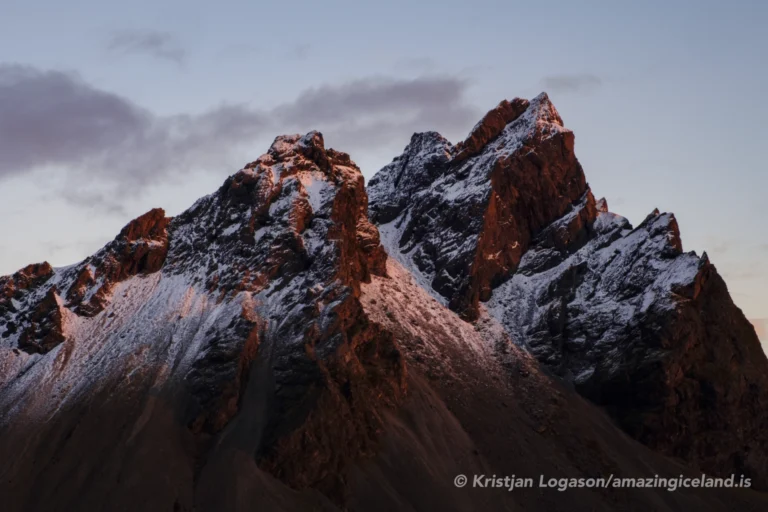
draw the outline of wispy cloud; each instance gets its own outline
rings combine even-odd
[[[724,277],[730,281],[745,280],[751,280],[759,277],[762,273],[756,268],[748,268],[748,269],[729,271],[723,271],[722,273]]]
[[[541,86],[546,90],[553,93],[564,93],[587,92],[591,92],[598,88],[602,83],[601,78],[592,74],[564,74],[560,75],[553,75],[544,77],[541,81]]]
[[[410,80],[405,80],[381,77],[356,80],[338,85],[328,85],[306,90],[297,97],[295,101],[277,107],[271,113],[282,125],[299,128],[299,132],[316,126],[323,127],[336,139],[343,142],[345,147],[368,147],[388,142],[394,137],[407,138],[412,132],[439,128],[450,130],[460,127],[464,132],[479,115],[478,111],[467,103],[465,97],[468,81],[452,77],[426,77]]]
[[[110,240],[106,237],[88,237],[90,238],[76,239],[71,239],[64,242],[41,242],[41,245],[44,247],[47,254],[53,254],[70,251],[78,251],[83,250],[89,253],[95,252],[107,242]]]
[[[288,56],[296,60],[302,61],[306,60],[309,56],[311,51],[311,46],[305,43],[297,45],[291,48]]]
[[[740,247],[737,241],[729,239],[725,239],[718,237],[710,236],[705,241],[705,246],[706,250],[709,254],[724,255],[732,251],[733,247]]]
[[[244,104],[223,105],[198,115],[157,116],[124,97],[95,88],[74,74],[16,65],[0,65],[0,169],[0,179],[42,168],[54,168],[67,175],[69,183],[88,183],[91,196],[87,204],[115,209],[105,198],[134,195],[171,176],[194,169],[220,171],[235,151],[260,139],[284,133],[321,130],[336,147],[352,154],[367,148],[391,144],[404,145],[415,130],[438,129],[448,134],[465,132],[480,114],[467,103],[465,93],[469,83],[454,77],[429,77],[409,80],[375,77],[305,90],[295,100],[267,110],[256,109]]]
[[[186,59],[186,51],[170,33],[148,30],[122,30],[112,35],[108,44],[108,51],[124,54],[145,54],[161,60],[170,61],[182,66]]]
[[[427,57],[417,57],[413,58],[409,58],[401,60],[395,63],[395,70],[424,72],[430,72],[436,69],[437,65],[434,59]]]

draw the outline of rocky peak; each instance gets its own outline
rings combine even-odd
[[[158,208],[149,211],[130,222],[122,229],[115,239],[94,255],[75,267],[64,272],[62,276],[62,290],[68,308],[81,316],[93,316],[103,311],[115,286],[135,275],[155,273],[162,268],[169,248],[167,227],[172,219],[165,217],[165,211]]]
[[[211,289],[218,289],[225,293],[247,289],[260,291],[277,277],[289,277],[323,261],[331,268],[336,269],[346,284],[355,288],[358,282],[368,280],[371,273],[383,273],[386,256],[379,243],[378,232],[367,219],[368,204],[362,174],[347,154],[324,148],[323,136],[318,131],[302,135],[290,135],[277,137],[268,152],[230,177],[216,193],[202,199],[175,220],[171,227],[172,237],[175,241],[169,256],[169,272],[178,273],[196,269],[197,279],[204,280]],[[217,249],[201,256],[201,249],[206,246]]]
[[[638,227],[638,229],[646,229],[652,237],[657,237],[666,242],[665,246],[659,253],[660,256],[673,257],[683,253],[683,248],[678,223],[673,213],[661,213],[658,209],[654,209],[643,221]]]
[[[456,146],[457,153],[455,159],[459,161],[469,158],[477,154],[484,147],[501,133],[507,125],[516,120],[530,105],[529,101],[521,98],[516,98],[511,102],[505,99],[496,107],[488,112],[474,127],[467,138]]]
[[[43,283],[53,275],[53,269],[47,261],[42,263],[31,264],[10,276],[0,277],[0,307],[10,304],[12,298],[17,297],[26,290],[36,287]]]
[[[382,224],[392,222],[409,204],[411,196],[427,188],[444,172],[455,151],[451,143],[436,132],[414,133],[404,152],[373,177],[368,184],[368,192],[370,204],[370,217],[374,222]]]
[[[45,350],[52,344],[56,344],[55,336],[46,338],[41,344],[34,345],[37,341],[33,333],[37,330],[37,326],[32,327],[24,310],[26,305],[37,302],[46,305],[37,307],[35,318],[39,321],[47,315],[39,310],[49,312],[58,308],[52,293],[47,293],[45,283],[53,277],[54,269],[46,262],[36,264],[31,264],[10,276],[0,277],[0,331],[2,338],[17,337],[24,340],[23,345],[36,352]],[[50,327],[47,331],[61,331],[60,319],[50,318]]]
[[[159,208],[155,208],[128,223],[121,231],[115,240],[124,240],[128,242],[135,242],[143,239],[149,241],[163,242],[168,239],[166,229],[170,219],[166,217],[163,209]]]
[[[544,227],[561,216],[584,197],[588,190],[582,170],[573,152],[573,134],[562,126],[562,120],[546,94],[542,94],[530,101],[519,99],[502,102],[478,123],[465,141],[453,148],[438,135],[414,137],[404,153],[374,176],[369,185],[372,217],[378,224],[392,254],[400,254],[404,264],[416,270],[435,292],[455,310],[468,318],[476,317],[479,300],[487,300],[492,287],[507,278],[514,271],[533,236]],[[583,219],[585,228],[594,221],[594,207],[590,218]],[[427,139],[431,144],[415,144]]]

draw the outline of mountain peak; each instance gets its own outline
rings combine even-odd
[[[455,158],[462,160],[475,155],[489,142],[498,136],[507,125],[517,119],[520,115],[524,113],[530,104],[528,100],[518,98],[514,98],[511,102],[505,99],[492,109],[475,125],[466,139],[457,145],[458,154]]]
[[[317,170],[325,173],[331,169],[330,154],[341,155],[331,150],[326,150],[322,133],[315,131],[311,131],[304,135],[297,134],[283,135],[276,137],[267,152],[254,161],[245,166],[243,170],[252,170],[263,171],[274,166],[273,173],[273,181],[277,181],[282,175],[288,176],[302,170]],[[348,156],[344,155],[348,161]]]
[[[121,231],[117,238],[123,238],[128,241],[136,241],[140,239],[159,240],[165,236],[165,230],[170,219],[165,217],[165,211],[161,208],[155,208],[129,222]]]
[[[556,124],[562,127],[564,126],[563,121],[554,105],[546,92],[543,92],[530,101],[530,108],[537,122],[542,123]]]
[[[298,155],[309,158],[318,153],[325,153],[324,139],[321,133],[317,131],[311,131],[303,136],[299,134],[283,135],[276,137],[267,153],[277,160],[288,160]]]
[[[546,93],[543,92],[531,100],[516,98],[510,101],[505,99],[492,109],[475,125],[466,139],[456,145],[457,152],[455,160],[462,161],[477,155],[483,148],[496,139],[504,132],[509,132],[506,141],[502,140],[502,146],[512,145],[518,141],[532,138],[538,131],[548,135],[560,131],[564,128],[562,119]]]
[[[574,154],[574,138],[572,132],[564,128],[562,120],[545,93],[531,100],[517,98],[503,101],[485,115],[473,129],[467,139],[454,147],[437,134],[414,136],[402,155],[376,174],[369,183],[371,218],[378,224],[392,254],[409,252],[402,262],[410,268],[416,268],[434,291],[465,317],[474,318],[478,313],[478,301],[487,299],[493,283],[503,280],[515,270],[534,235],[587,196],[588,188],[581,167]],[[591,225],[596,214],[593,199],[578,215],[579,222],[571,228],[577,231]]]

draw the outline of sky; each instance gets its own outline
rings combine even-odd
[[[174,216],[219,186],[225,178],[266,151],[276,135],[321,130],[328,146],[350,153],[368,178],[402,151],[414,131],[435,130],[457,143],[483,114],[504,98],[532,97],[545,90],[576,137],[576,151],[596,197],[606,196],[610,209],[637,224],[655,208],[677,214],[685,250],[705,251],[726,279],[733,298],[751,320],[768,318],[768,214],[766,161],[768,68],[768,2],[631,2],[398,1],[253,2],[184,0],[130,2],[3,0],[0,4],[0,275],[9,274],[29,263],[46,260],[59,267],[79,261],[113,238],[127,221],[156,206]]]

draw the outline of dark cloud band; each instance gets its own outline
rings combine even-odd
[[[163,32],[143,30],[124,30],[113,34],[108,45],[108,49],[113,52],[128,54],[145,54],[161,60],[166,60],[182,65],[186,58],[186,52],[171,34]]]
[[[466,132],[479,113],[466,102],[467,82],[453,77],[429,77],[410,80],[400,80],[384,77],[364,79],[306,90],[293,101],[269,110],[256,110],[244,105],[224,105],[199,115],[156,116],[125,98],[93,87],[74,74],[15,65],[0,65],[0,179],[48,166],[93,180],[95,185],[118,186],[123,194],[130,195],[177,172],[194,169],[222,171],[222,163],[236,149],[259,139],[283,133],[319,129],[340,149],[350,152],[393,144],[405,145],[412,132],[438,128],[448,134]]]

